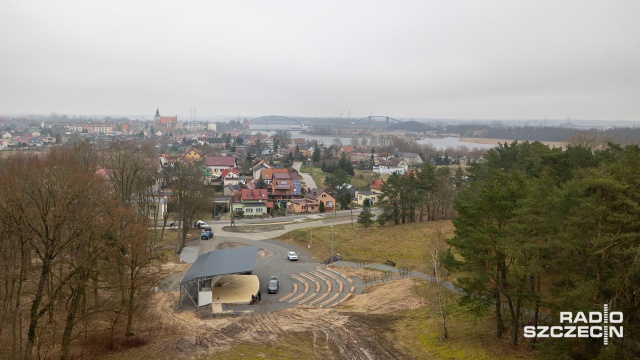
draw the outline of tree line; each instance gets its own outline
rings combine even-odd
[[[83,141],[69,147],[57,147],[40,154],[22,154],[0,159],[0,272],[0,305],[0,357],[9,359],[58,357],[62,359],[73,357],[72,342],[93,335],[106,338],[112,346],[115,338],[130,337],[143,309],[142,305],[150,296],[152,285],[157,283],[160,259],[155,249],[158,240],[157,232],[148,230],[152,220],[157,220],[159,212],[150,192],[158,177],[157,161],[141,147],[124,143],[113,143],[109,148],[99,151]]]
[[[640,279],[640,148],[636,145],[623,146],[612,144],[598,150],[585,146],[569,146],[565,149],[551,148],[538,142],[513,143],[501,145],[489,151],[485,163],[473,165],[470,170],[470,184],[459,193],[455,200],[455,236],[446,242],[453,247],[445,258],[448,268],[459,273],[457,284],[466,292],[463,301],[471,308],[495,311],[495,333],[498,338],[508,334],[513,345],[518,344],[524,325],[557,324],[559,311],[601,311],[604,303],[612,310],[624,312],[624,338],[638,339],[640,312],[640,299],[637,294]],[[601,342],[590,339],[548,339],[544,345],[554,346],[575,357],[595,357],[603,348]]]
[[[457,187],[461,187],[464,182],[464,174],[460,166],[454,171],[447,166],[436,167],[427,162],[419,169],[410,171],[402,175],[395,173],[389,176],[382,186],[380,198],[377,205],[383,211],[376,219],[381,225],[392,223],[396,225],[411,222],[450,219],[455,215],[452,207]]]

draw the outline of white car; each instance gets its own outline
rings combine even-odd
[[[197,228],[203,229],[207,227],[209,227],[207,223],[201,220],[197,220],[199,221],[196,221],[195,226]]]
[[[297,261],[298,259],[298,255],[294,252],[288,252],[287,258],[289,259],[287,260],[293,261]]]

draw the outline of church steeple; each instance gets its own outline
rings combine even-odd
[[[157,108],[155,116],[158,117],[160,116],[158,108]]]

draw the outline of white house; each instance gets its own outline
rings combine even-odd
[[[382,165],[378,166],[373,166],[373,171],[374,173],[385,174],[390,174],[397,173],[401,175],[404,175],[406,171],[406,168],[402,167],[389,167]]]

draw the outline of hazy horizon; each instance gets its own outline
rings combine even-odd
[[[65,114],[69,116],[153,116],[157,107],[163,115],[177,115],[184,120],[195,108],[197,117],[250,118],[269,115],[346,118],[361,118],[372,114],[404,119],[499,120],[640,121],[640,48],[638,44],[640,2],[627,0],[610,3],[595,1],[501,1],[405,2],[367,1],[304,3],[289,1],[208,2],[116,1],[101,3],[37,0],[26,2],[0,2],[0,114]]]

